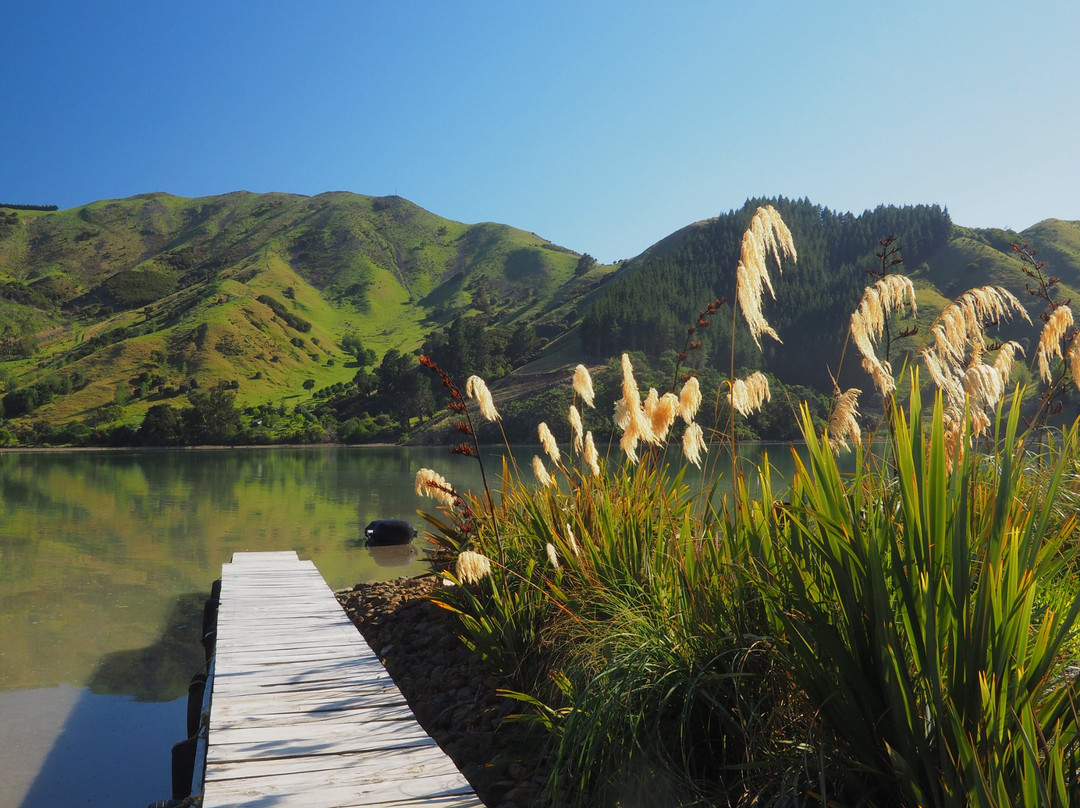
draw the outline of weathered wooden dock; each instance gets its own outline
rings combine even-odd
[[[397,687],[347,616],[313,564],[290,553],[238,553],[223,567],[203,785],[203,807],[346,808],[369,806],[472,808],[483,806],[464,777],[416,721]]]

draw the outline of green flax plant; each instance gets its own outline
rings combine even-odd
[[[788,534],[772,559],[764,559],[793,676],[820,721],[819,753],[827,762],[819,798],[828,803],[843,795],[856,804],[937,806],[1076,805],[1078,798],[1077,683],[1062,652],[1075,630],[1080,594],[1049,607],[1039,589],[1058,579],[1067,561],[1077,516],[1054,516],[1056,493],[1075,453],[1076,429],[1068,431],[1052,455],[1036,459],[1046,470],[1038,497],[1023,497],[1024,441],[1018,430],[1020,395],[1005,415],[998,406],[995,443],[987,455],[969,448],[969,433],[949,453],[941,394],[926,420],[916,393],[905,410],[894,403],[889,416],[889,474],[862,456],[852,477],[842,477],[827,444],[816,437],[803,410],[809,461],[798,461],[787,508]]]

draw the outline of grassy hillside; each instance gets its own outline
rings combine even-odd
[[[504,400],[537,392],[536,380],[583,360],[599,365],[624,350],[641,350],[653,361],[680,348],[698,310],[715,297],[733,298],[733,277],[742,231],[757,204],[775,203],[793,231],[800,258],[776,277],[776,300],[767,302],[766,315],[785,341],[759,350],[737,330],[736,361],[740,367],[762,367],[789,383],[827,390],[845,342],[847,321],[878,262],[879,239],[894,234],[919,295],[919,332],[896,344],[897,355],[918,349],[942,306],[965,289],[991,283],[1010,288],[1036,316],[1043,304],[1025,291],[1029,283],[1012,243],[1028,244],[1061,282],[1057,294],[1070,299],[1080,288],[1080,223],[1049,219],[1021,233],[953,226],[939,206],[880,207],[855,217],[800,200],[750,200],[742,209],[684,227],[617,268],[597,264],[528,232],[494,222],[469,225],[445,219],[400,198],[331,193],[314,196],[238,193],[194,199],[154,193],[59,211],[0,210],[0,385],[9,429],[26,431],[31,424],[137,425],[155,404],[186,405],[187,393],[225,383],[240,407],[285,410],[325,403],[307,419],[359,419],[385,439],[438,408],[429,394],[412,383],[380,389],[374,375],[354,382],[359,366],[343,345],[360,342],[379,359],[410,354],[424,344],[453,358],[456,372],[483,372]],[[729,362],[730,306],[699,336],[705,345],[692,359],[702,368],[724,370]],[[1006,324],[999,335],[1030,345],[1037,332],[1027,325]],[[866,386],[856,362],[846,361],[841,384]],[[373,426],[379,412],[391,415],[394,422]]]
[[[306,396],[304,381],[320,388],[349,381],[356,371],[340,344],[347,334],[357,338],[379,356],[391,348],[408,353],[428,334],[456,318],[482,312],[501,323],[562,327],[563,309],[576,292],[571,281],[579,256],[530,233],[500,224],[467,225],[441,218],[403,199],[330,192],[315,197],[238,192],[216,197],[190,199],[156,193],[53,212],[0,210],[0,380],[7,392],[44,383],[58,388],[53,400],[26,415],[55,423],[91,418],[103,408],[120,403],[120,420],[136,424],[151,405],[178,397],[193,385],[205,388],[222,380],[234,385],[240,405],[289,403]]]

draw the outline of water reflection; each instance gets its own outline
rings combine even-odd
[[[201,643],[201,628],[204,604],[210,590],[203,593],[185,594],[174,601],[162,632],[155,643],[142,648],[113,651],[104,655],[88,681],[88,688],[96,694],[124,694],[133,697],[136,701],[153,702],[172,701],[186,694],[190,677],[204,666],[205,655]]]
[[[368,546],[366,551],[376,565],[383,568],[404,567],[413,563],[418,557],[420,552],[415,544],[410,543],[402,545]]]
[[[417,554],[376,557],[355,544],[363,526],[375,518],[409,518],[424,504],[413,491],[416,468],[446,463],[445,451],[388,449],[0,453],[0,724],[5,728],[5,744],[0,745],[0,808],[68,805],[145,805],[170,794],[169,749],[185,735],[186,683],[204,662],[198,641],[203,603],[222,565],[237,550],[293,550],[313,560],[332,588],[426,571]]]
[[[187,685],[191,676],[205,664],[200,640],[204,593],[189,593],[177,598],[172,604],[162,632],[155,642],[143,648],[112,652],[104,655],[89,680],[89,687],[80,689],[48,751],[20,777],[37,772],[27,784],[19,808],[51,808],[63,805],[147,805],[170,794],[171,746],[185,736]]]

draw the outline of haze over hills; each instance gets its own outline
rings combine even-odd
[[[436,410],[429,393],[414,386],[390,390],[416,366],[411,354],[423,344],[454,372],[522,380],[521,365],[540,371],[583,361],[598,364],[626,349],[642,350],[649,358],[680,349],[699,309],[717,297],[731,297],[740,236],[757,203],[775,203],[792,231],[800,259],[777,276],[775,302],[766,302],[766,314],[785,341],[758,352],[736,329],[737,365],[763,368],[785,381],[827,391],[843,348],[846,323],[874,267],[880,239],[894,234],[918,291],[922,334],[948,299],[973,286],[993,283],[1008,287],[1037,312],[1011,244],[1028,242],[1061,280],[1063,298],[1080,288],[1080,222],[1046,220],[1021,233],[954,226],[940,206],[880,207],[862,214],[836,213],[805,200],[750,200],[744,208],[685,227],[619,267],[604,266],[530,233],[495,223],[468,225],[442,218],[403,199],[333,192],[314,196],[238,192],[196,200],[155,193],[59,211],[0,209],[0,381],[9,434],[35,425],[85,423],[84,432],[110,425],[137,426],[153,405],[185,406],[191,392],[224,385],[252,415],[310,403],[314,391],[335,404],[338,419],[386,414],[402,431],[412,417]],[[704,334],[702,351],[691,359],[700,369],[727,368],[730,308]],[[846,362],[843,382],[867,385],[853,360]],[[897,348],[913,348],[922,336],[914,335]]]

